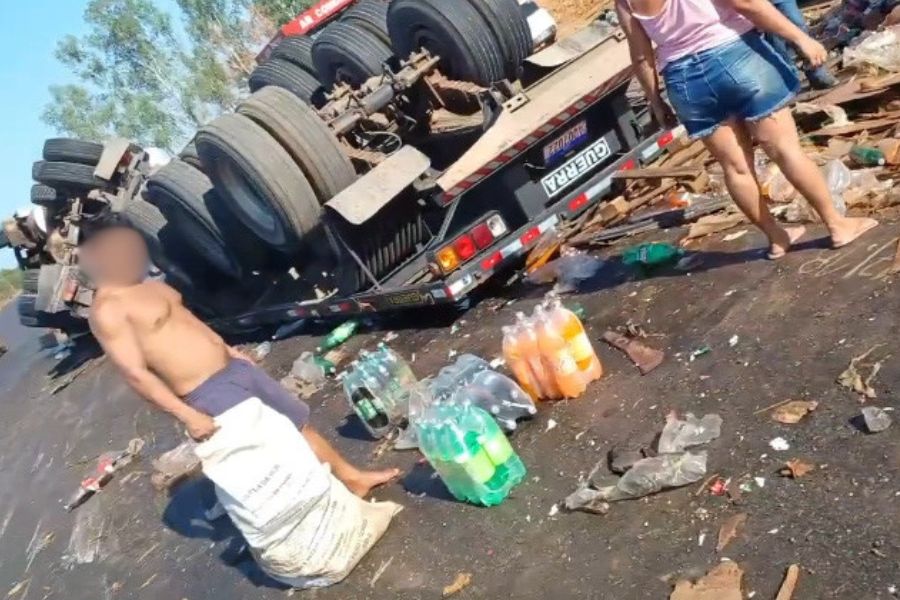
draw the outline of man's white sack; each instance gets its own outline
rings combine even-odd
[[[332,475],[328,466],[320,463],[299,431],[287,418],[266,406],[258,398],[250,398],[215,419],[219,429],[213,437],[198,446],[196,451],[202,462],[204,474],[214,483],[219,500],[234,523],[244,536],[261,568],[275,579],[297,588],[322,587],[342,581],[384,533],[393,517],[403,508],[392,502],[368,503],[352,494]]]

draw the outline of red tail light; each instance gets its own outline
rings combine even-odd
[[[477,248],[475,243],[470,235],[463,235],[453,242],[453,247],[460,259],[463,261],[470,259],[476,254]]]
[[[669,130],[658,138],[657,145],[661,148],[663,148],[673,141],[674,137],[674,130]]]
[[[483,249],[486,248],[492,244],[494,240],[494,236],[489,228],[486,224],[481,224],[472,229],[471,234],[472,239],[479,249]]]

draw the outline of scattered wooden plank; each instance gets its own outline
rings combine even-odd
[[[702,170],[696,167],[646,167],[648,168],[634,169],[619,171],[613,175],[613,179],[659,179],[672,177],[677,178],[692,178],[697,177],[701,174]]]
[[[785,578],[779,591],[776,597],[776,600],[791,600],[794,594],[798,582],[800,571],[799,566],[795,564],[791,564],[788,569]]]
[[[873,131],[889,127],[898,124],[898,117],[893,117],[889,118],[882,118],[856,122],[848,125],[837,127],[828,127],[813,131],[806,134],[808,136],[839,136],[862,132],[863,131]]]

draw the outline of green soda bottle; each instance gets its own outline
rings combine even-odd
[[[325,352],[333,349],[341,345],[354,335],[359,327],[359,321],[347,321],[336,328],[325,337],[320,348],[318,348],[318,352]]]
[[[886,163],[886,159],[884,153],[878,148],[867,146],[854,146],[850,151],[850,157],[857,165],[866,167],[881,166]]]
[[[461,426],[458,407],[451,405],[444,407],[448,418],[443,421],[441,440],[444,444],[443,449],[448,461],[456,464],[459,468],[459,474],[465,477],[461,483],[462,498],[474,503],[488,505],[486,483],[496,474],[496,469],[486,452],[479,444],[476,436],[468,436]]]
[[[498,503],[505,499],[513,487],[525,479],[526,469],[523,463],[512,447],[507,437],[490,415],[478,406],[468,405],[465,409],[465,425],[468,430],[477,432],[479,442],[497,469],[495,475],[487,484]]]

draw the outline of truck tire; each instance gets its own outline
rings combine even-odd
[[[319,79],[326,88],[330,88],[339,82],[345,82],[357,88],[368,79],[383,72],[383,64],[391,60],[392,56],[391,48],[378,37],[367,29],[345,22],[336,22],[327,26],[313,44],[312,53]]]
[[[185,146],[183,150],[179,153],[178,158],[189,165],[202,172],[203,170],[202,164],[198,155],[195,143],[192,141],[187,145]]]
[[[143,236],[148,245],[150,256],[155,266],[167,275],[167,281],[184,294],[190,289],[195,278],[202,278],[209,270],[204,260],[198,259],[196,252],[185,244],[182,238],[157,207],[139,197],[135,197],[125,205],[121,212],[128,220]]]
[[[34,163],[32,172],[33,180],[59,190],[78,190],[83,191],[95,189],[107,189],[112,185],[107,181],[94,176],[94,166],[67,162],[55,162],[39,161]]]
[[[470,5],[475,8],[491,28],[497,41],[503,50],[507,78],[514,81],[518,79],[520,70],[525,58],[531,54],[533,47],[533,43],[529,26],[525,16],[516,0],[467,0]]]
[[[45,141],[43,152],[44,160],[52,162],[68,162],[89,165],[95,167],[99,162],[105,147],[101,144],[76,139],[60,138],[53,138]]]
[[[256,68],[249,78],[249,87],[251,92],[255,92],[267,86],[277,86],[288,90],[305,102],[312,104],[321,93],[319,81],[312,75],[301,68],[285,60],[277,58],[272,58]]]
[[[344,153],[338,140],[330,129],[312,109],[285,90],[273,86],[259,91],[238,107],[237,112],[249,118],[268,132],[292,157],[294,161],[302,170],[315,192],[320,204],[325,203],[353,182],[356,176],[352,163]]]
[[[42,184],[34,184],[31,190],[31,201],[35,204],[53,210],[66,206],[68,202],[68,198],[63,194],[59,193],[56,189]]]
[[[240,263],[232,252],[228,242],[229,214],[214,190],[211,181],[200,171],[183,161],[175,159],[152,175],[146,184],[146,198],[157,207],[166,219],[179,234],[185,246],[191,248],[220,273],[228,277],[239,278],[244,274]]]
[[[379,38],[385,45],[390,46],[390,38],[387,25],[388,0],[360,0],[342,15],[341,21],[348,23],[367,30]]]
[[[225,114],[201,128],[196,137],[197,148],[204,165],[209,165],[208,174],[220,196],[229,204],[234,214],[252,231],[274,249],[288,254],[300,248],[302,237],[320,225],[321,210],[313,189],[288,152],[260,126],[247,117],[236,114]]]
[[[40,273],[40,269],[30,269],[24,271],[22,277],[22,290],[23,294],[37,295],[38,291],[38,284]]]
[[[87,331],[88,327],[84,319],[78,317],[67,311],[52,313],[37,310],[36,305],[37,296],[29,294],[21,294],[17,302],[17,308],[20,324],[26,327],[35,328],[49,328],[75,332]]]
[[[299,67],[311,75],[316,76],[316,71],[312,56],[312,52],[313,40],[306,36],[300,35],[286,38],[277,45],[272,52],[271,57],[281,59],[291,63]]]
[[[422,47],[441,57],[441,71],[450,78],[486,86],[504,78],[504,61],[503,54],[490,26],[473,6],[462,0],[448,2],[444,0],[395,0],[390,3],[388,14],[388,25],[393,49],[396,55],[404,58]]]

